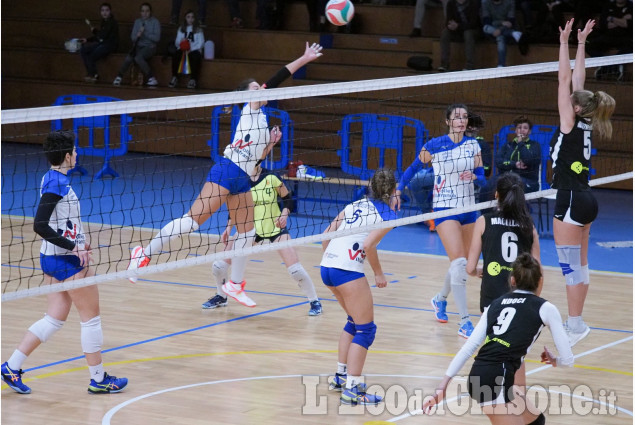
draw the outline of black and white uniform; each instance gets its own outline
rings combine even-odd
[[[557,365],[571,367],[574,361],[573,354],[563,327],[561,315],[555,306],[549,302],[528,291],[516,290],[496,299],[486,309],[472,334],[450,364],[445,374],[450,377],[454,377],[479,347],[483,344],[471,369],[468,382],[470,395],[483,406],[510,402],[514,397],[512,389],[514,382],[514,374],[520,367],[526,355],[544,326],[549,326],[558,352]]]
[[[560,130],[555,133],[551,143],[550,155],[553,162],[553,178],[551,187],[558,189],[554,211],[554,217],[561,221],[581,226],[593,222],[597,216],[598,210],[598,204],[588,184],[592,146],[592,126],[590,122],[582,117],[576,116],[574,127],[567,135]]]
[[[483,267],[483,275],[481,284],[480,303],[481,313],[495,299],[509,292],[509,275],[511,271],[511,265],[520,253],[530,253],[533,245],[533,234],[528,235],[522,232],[515,220],[503,218],[499,210],[485,215],[485,228],[481,237],[482,243]]]

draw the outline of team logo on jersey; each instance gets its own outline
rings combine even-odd
[[[251,145],[253,142],[254,141],[250,140],[250,134],[247,134],[244,139],[239,139],[239,140],[235,142],[233,146],[238,148],[239,149],[243,149]]]
[[[498,276],[501,272],[503,270],[512,271],[511,267],[504,266],[495,261],[493,261],[489,263],[487,267],[487,271],[490,276]]]
[[[347,224],[352,224],[356,222],[361,216],[361,213],[364,212],[360,209],[356,209],[353,213],[351,218],[344,219]]]
[[[69,219],[66,224],[67,228],[66,230],[61,229],[57,229],[58,234],[63,237],[68,239],[75,240],[77,236],[77,225],[72,223]]]
[[[434,189],[438,195],[440,193],[444,186],[446,181],[442,176],[436,176],[435,180]]]
[[[584,171],[588,171],[589,169],[588,167],[584,167],[581,162],[577,161],[576,161],[571,164],[571,170],[578,174],[582,173]]]
[[[361,250],[359,243],[355,243],[352,247],[353,248],[348,250],[349,256],[350,259],[358,262],[363,263],[364,260],[366,256],[365,252],[362,248]]]

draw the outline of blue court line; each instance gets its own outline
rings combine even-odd
[[[254,317],[306,304],[307,303],[302,302],[260,312],[238,317],[193,328],[157,337],[144,340],[129,344],[102,350],[102,353],[106,353],[132,347],[156,341],[205,329]],[[24,370],[27,372],[66,363],[77,360],[82,360],[85,356],[82,355],[38,366]]]

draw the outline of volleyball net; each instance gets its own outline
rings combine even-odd
[[[448,133],[444,111],[449,104],[462,103],[485,121],[479,135],[492,150],[491,167],[496,175],[495,156],[499,147],[514,136],[512,122],[517,115],[526,115],[534,124],[533,139],[542,138],[546,144],[559,121],[557,109],[557,61],[504,68],[327,84],[304,85],[260,91],[235,92],[126,101],[90,96],[69,95],[57,100],[58,106],[2,111],[2,302],[134,276],[142,276],[238,256],[308,244],[341,236],[345,233],[321,234],[344,205],[362,197],[369,178],[378,167],[391,168],[400,177],[429,139]],[[225,251],[219,237],[228,221],[227,207],[222,207],[196,232],[165,244],[162,254],[153,258],[149,267],[127,272],[132,247],[144,245],[169,221],[186,213],[202,188],[211,165],[220,158],[226,145],[231,142],[241,104],[266,99],[269,126],[279,125],[284,136],[261,166],[277,174],[293,194],[294,208],[288,228],[294,240],[250,247],[237,251]],[[77,133],[78,166],[71,173],[71,184],[80,201],[82,221],[94,254],[95,277],[45,286],[39,260],[41,239],[33,230],[33,219],[38,205],[41,180],[49,167],[41,145],[52,129],[71,129]],[[594,80],[592,71],[599,66],[618,66],[632,63],[632,55],[587,59],[587,90],[604,90],[616,99],[612,141],[594,142],[591,184],[631,189],[632,174],[632,85]],[[405,192],[410,201],[403,206],[398,220],[346,232],[364,232],[375,228],[401,226],[491,206],[491,201],[434,213],[422,210],[416,193]],[[543,151],[541,174],[549,182],[551,171]],[[529,200],[553,194],[548,189],[526,195]]]

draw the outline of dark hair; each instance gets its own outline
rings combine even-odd
[[[475,129],[479,130],[485,127],[485,122],[483,118],[480,115],[476,114],[470,114],[468,120],[468,122],[467,127],[471,127]]]
[[[183,16],[183,22],[180,28],[179,29],[181,32],[186,33],[187,28],[187,24],[186,17],[190,13],[194,15],[194,21],[192,26],[192,30],[193,34],[197,33],[199,29],[199,24],[198,19],[196,14],[193,10],[189,9],[190,10],[187,10]]]
[[[248,90],[250,84],[254,82],[258,82],[253,78],[247,78],[239,83],[239,84],[235,91],[244,91]]]
[[[100,6],[100,10],[103,7],[108,7],[108,9],[112,11],[112,9],[111,4],[107,2],[103,2]]]
[[[511,172],[502,174],[498,179],[496,190],[498,194],[498,208],[503,218],[515,220],[524,234],[528,236],[533,235],[533,222],[525,201],[524,183],[518,175]]]
[[[379,199],[388,204],[390,203],[390,198],[396,188],[397,182],[393,171],[385,168],[381,168],[376,170],[369,183],[370,196],[376,199]]]
[[[152,11],[152,7],[150,3],[146,2],[145,2],[140,5],[140,10],[143,6],[147,6],[149,9],[151,13]]]
[[[515,126],[516,128],[519,124],[526,123],[528,124],[530,129],[533,128],[533,124],[529,118],[525,115],[518,115],[513,121],[514,128]]]
[[[519,289],[534,292],[538,289],[540,280],[542,276],[541,266],[540,266],[539,262],[528,253],[520,253],[512,264],[512,271],[510,275],[514,278],[515,286],[511,289]]]
[[[457,103],[456,104],[452,104],[447,107],[445,115],[446,119],[450,119],[450,117],[453,111],[457,109],[465,109],[468,113],[468,117],[469,115],[469,111],[468,107],[465,104]]]
[[[70,130],[57,130],[48,134],[43,146],[44,151],[48,161],[52,165],[56,166],[62,164],[65,158],[67,153],[72,155],[75,144],[75,133]]]

